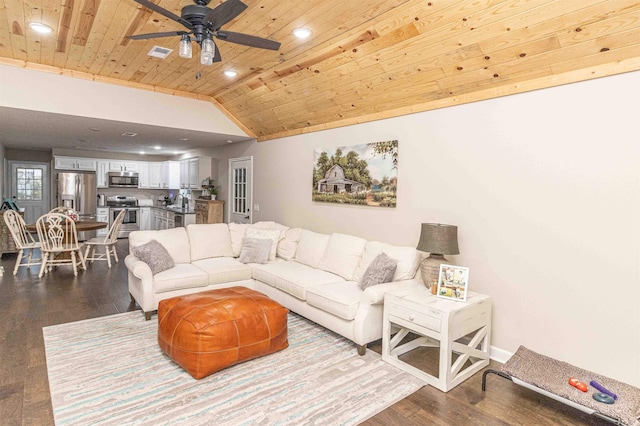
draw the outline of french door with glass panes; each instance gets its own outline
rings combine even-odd
[[[230,222],[241,223],[252,223],[252,213],[251,209],[252,195],[252,157],[237,158],[229,159],[229,192],[230,196],[229,211]]]
[[[49,163],[44,163],[8,161],[11,172],[11,176],[7,183],[10,185],[11,200],[20,208],[24,208],[24,220],[28,223],[34,223],[42,215],[50,210],[50,204]]]

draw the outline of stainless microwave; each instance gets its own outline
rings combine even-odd
[[[138,173],[132,172],[108,172],[108,187],[123,188],[138,188],[139,180]]]

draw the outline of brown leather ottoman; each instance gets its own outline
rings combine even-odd
[[[287,326],[287,318],[288,310],[262,293],[243,287],[233,287],[176,297],[160,301],[158,308],[158,342],[163,352],[198,380],[215,372],[235,364],[279,351],[288,347]]]

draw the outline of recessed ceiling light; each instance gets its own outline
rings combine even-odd
[[[153,147],[155,150],[159,150],[163,148],[162,147],[157,145]]]
[[[228,77],[233,77],[237,76],[237,72],[232,70],[223,71],[225,72],[223,73]]]
[[[297,38],[302,39],[308,38],[312,33],[312,31],[306,28],[298,28],[294,30],[293,33]]]
[[[186,138],[180,138],[180,141],[187,141],[190,139]]]
[[[233,141],[228,139],[224,142],[231,144],[229,143],[233,143]]]
[[[47,34],[52,33],[53,29],[47,25],[40,23],[33,22],[29,24],[29,27],[35,31],[41,34]]]
[[[137,136],[137,133],[129,132],[124,132],[126,133],[122,133],[122,136],[130,137],[134,137]]]

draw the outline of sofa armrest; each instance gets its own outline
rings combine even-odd
[[[372,305],[384,303],[384,293],[392,293],[395,295],[401,296],[419,288],[425,288],[421,281],[414,279],[409,280],[397,281],[371,286],[366,288],[363,293],[362,300],[367,302]]]
[[[153,275],[149,265],[148,265],[132,254],[128,254],[125,259],[125,264],[128,270],[136,277],[144,281],[153,281]]]

